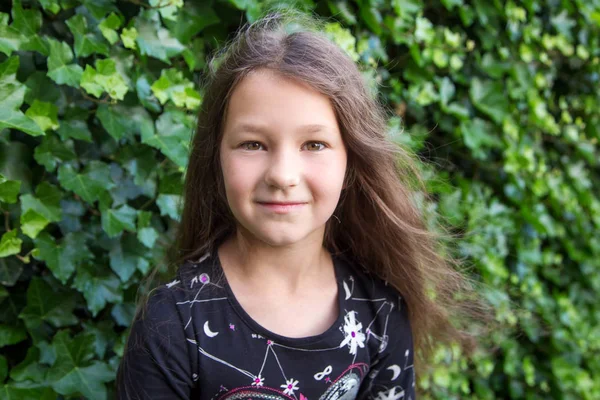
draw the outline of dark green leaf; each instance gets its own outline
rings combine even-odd
[[[49,41],[50,47],[50,55],[47,62],[48,70],[47,76],[59,84],[65,84],[76,88],[78,87],[84,70],[78,64],[70,64],[73,59],[73,54],[70,46],[66,43],[52,39]]]
[[[56,334],[52,343],[57,355],[56,361],[47,374],[47,380],[58,393],[65,395],[82,394],[86,399],[97,400],[105,400],[107,395],[105,383],[114,379],[114,375],[104,362],[92,361],[94,354],[94,339],[92,335],[84,333],[72,338],[69,335],[68,331],[62,330]]]
[[[88,31],[87,22],[84,16],[80,14],[78,14],[65,21],[73,35],[75,42],[74,50],[77,57],[82,58],[86,57],[92,54],[96,53],[108,56],[109,54],[109,48],[108,43],[105,42],[101,36]]]
[[[120,288],[120,281],[112,272],[106,271],[98,266],[94,266],[87,264],[77,268],[77,273],[72,286],[84,295],[89,309],[94,317],[105,307],[107,303],[116,303],[122,301],[122,292]]]
[[[104,192],[110,190],[114,185],[110,178],[110,171],[108,165],[99,161],[91,161],[82,174],[76,172],[70,164],[62,165],[58,170],[58,178],[63,187],[74,192],[87,202],[91,203],[99,199],[100,195]]]
[[[54,276],[64,284],[71,276],[75,270],[77,264],[91,256],[85,242],[85,236],[71,233],[67,234],[58,244],[50,234],[44,232],[35,240],[36,250],[34,257],[46,262],[49,269],[53,272]]]

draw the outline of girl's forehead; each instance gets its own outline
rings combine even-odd
[[[337,119],[329,97],[312,88],[307,84],[294,79],[288,78],[269,70],[259,70],[243,78],[233,91],[229,99],[225,120],[225,124],[230,128],[241,124],[245,126],[256,125],[313,125],[313,129],[319,126],[337,129]]]

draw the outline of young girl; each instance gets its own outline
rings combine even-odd
[[[240,399],[349,400],[357,398],[415,399],[414,348],[426,350],[436,338],[458,337],[447,319],[450,295],[463,286],[463,278],[438,255],[433,235],[426,228],[405,181],[416,174],[408,157],[387,140],[384,112],[371,97],[354,62],[324,35],[300,28],[280,14],[267,17],[241,31],[231,43],[206,89],[186,175],[184,203],[178,242],[182,262],[173,280],[153,291],[143,312],[135,318],[118,376],[117,395],[123,399]],[[435,301],[427,293],[435,290]]]

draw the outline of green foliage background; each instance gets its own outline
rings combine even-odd
[[[366,78],[395,115],[390,122],[390,136],[422,155],[424,171],[436,201],[423,205],[449,221],[454,231],[463,235],[456,254],[472,264],[481,280],[491,288],[485,292],[499,321],[515,327],[519,335],[499,330],[491,334],[498,351],[480,351],[471,359],[463,358],[456,349],[440,348],[431,373],[419,376],[427,398],[599,399],[600,395],[600,225],[598,142],[600,135],[600,0],[391,0],[325,1],[297,0],[294,7],[333,17],[326,32],[363,66]],[[195,111],[203,100],[199,84],[206,72],[206,58],[245,20],[256,20],[266,6],[262,0],[196,1],[170,0],[16,0],[0,5],[0,206],[4,219],[0,224],[0,369],[1,399],[112,398],[114,377],[134,310],[135,292],[141,280],[161,260],[174,232]]]

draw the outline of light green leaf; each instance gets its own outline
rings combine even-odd
[[[36,99],[26,112],[25,115],[34,120],[43,131],[51,130],[55,130],[59,128],[58,117],[58,107],[52,103],[42,102]]]
[[[138,15],[135,21],[135,27],[138,33],[136,40],[141,54],[151,56],[170,64],[170,58],[179,55],[186,48],[177,39],[171,36],[171,33],[160,24],[160,20],[151,21]]]
[[[36,189],[36,198],[30,194],[22,195],[21,198],[21,209],[23,213],[31,209],[35,211],[39,214],[45,217],[51,222],[60,221],[62,217],[60,202],[63,196],[62,191],[57,187],[47,182],[41,182]]]
[[[170,99],[178,107],[184,107],[193,110],[197,109],[201,101],[200,94],[193,89],[193,83],[184,77],[182,72],[175,69],[163,69],[161,72],[161,77],[151,87],[154,94],[157,97],[161,104],[165,104]]]
[[[23,233],[32,238],[36,238],[39,233],[51,222],[40,214],[33,210],[29,210],[21,214],[21,229]]]
[[[74,46],[75,53],[77,57],[82,58],[87,57],[92,54],[96,53],[108,56],[110,51],[108,44],[104,42],[102,38],[96,34],[88,31],[87,22],[85,18],[82,14],[76,14],[76,15],[67,20],[66,22],[72,33],[75,41]]]
[[[22,43],[26,40],[19,32],[16,28],[4,24],[0,24],[0,52],[5,54],[10,57],[12,53],[20,48]],[[2,14],[7,16],[6,14],[2,13]]]
[[[85,265],[77,268],[77,273],[72,286],[84,295],[89,309],[94,317],[105,307],[107,303],[118,303],[123,301],[121,288],[119,278],[110,271],[104,271],[104,268],[99,268],[100,266]]]
[[[38,34],[39,30],[42,25],[42,16],[40,11],[37,8],[23,9],[21,5],[21,0],[13,0],[12,12],[13,22],[12,27],[18,31],[24,37],[19,50],[33,51],[37,51],[46,56],[49,54],[49,46],[45,38]]]
[[[102,227],[109,237],[114,237],[120,234],[125,230],[132,232],[136,231],[135,221],[136,217],[136,210],[126,205],[124,205],[117,209],[107,209],[102,211],[101,222],[102,220]]]
[[[82,394],[84,398],[92,400],[106,400],[107,394],[105,383],[114,379],[114,374],[104,362],[93,361],[94,353],[94,337],[88,333],[82,333],[71,339],[67,330],[62,330],[55,335],[52,345],[57,355],[56,361],[47,374],[47,379],[57,393],[64,395]]]
[[[67,43],[58,41],[53,39],[49,39],[50,49],[50,55],[47,62],[48,70],[47,76],[59,84],[65,84],[73,87],[78,88],[84,70],[78,64],[69,64],[73,59],[73,54],[71,48]]]
[[[44,9],[52,14],[57,14],[61,9],[61,8],[58,1],[54,0],[38,0]]]
[[[17,202],[17,197],[20,191],[21,181],[15,180],[9,180],[5,178],[1,173],[0,176],[0,202],[10,203],[9,204]]]
[[[183,112],[174,109],[170,109],[163,113],[156,122],[156,134],[152,136],[142,132],[142,142],[158,149],[179,166],[184,167],[187,165],[189,150],[189,143],[193,127],[193,118]]]
[[[116,30],[120,27],[122,22],[119,16],[115,13],[111,13],[108,17],[101,21],[99,28],[103,36],[107,39],[110,44],[114,44],[119,41],[119,36]]]
[[[165,23],[174,36],[182,43],[189,44],[193,37],[206,27],[219,23],[220,19],[214,10],[210,5],[199,2],[192,2],[187,4],[179,11],[177,19],[173,21],[165,20]]]
[[[4,233],[0,241],[0,258],[9,256],[17,254],[21,251],[22,240],[17,237],[17,229],[12,230]]]
[[[470,91],[470,96],[473,103],[478,109],[489,116],[494,121],[500,124],[509,113],[509,107],[508,98],[505,93],[503,83],[500,81],[483,81],[475,77],[471,84]]]
[[[19,58],[15,56],[9,58],[0,65],[0,131],[5,128],[17,129],[33,136],[40,136],[45,134],[36,123],[21,112],[19,109],[23,102],[26,87],[16,79],[16,73],[19,67]]]
[[[121,39],[125,48],[134,49],[136,49],[137,45],[136,44],[136,40],[138,36],[138,33],[135,27],[130,27],[132,28],[123,28],[121,35]]]
[[[57,243],[51,235],[43,231],[35,241],[36,251],[33,253],[35,258],[44,261],[55,277],[65,284],[74,272],[78,263],[92,256],[87,247],[85,241],[85,236],[80,234],[70,233],[66,235]]]
[[[60,166],[58,170],[58,177],[59,181],[63,187],[74,192],[87,202],[92,203],[100,198],[102,193],[109,190],[115,186],[110,177],[110,170],[108,165],[102,162],[93,160],[88,164],[83,173],[80,174],[75,171],[71,165],[67,164]]]
[[[477,158],[484,159],[488,153],[488,148],[499,147],[502,143],[499,137],[494,136],[494,132],[491,124],[479,118],[475,118],[472,120],[468,120],[462,121],[459,128],[465,143],[473,152],[473,153]]]
[[[128,89],[127,85],[123,77],[116,69],[116,64],[112,58],[97,60],[96,63],[96,69],[87,64],[82,76],[80,84],[87,92],[99,98],[103,92],[107,92],[112,98],[119,100],[123,100],[125,94],[127,93]]]
[[[167,215],[171,218],[175,220],[179,221],[180,217],[178,208],[181,200],[181,195],[172,195],[160,194],[157,199],[156,203],[160,210],[161,216]]]

